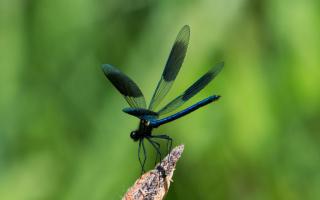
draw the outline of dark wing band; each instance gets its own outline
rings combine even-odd
[[[158,117],[158,113],[152,111],[147,109],[139,108],[124,108],[123,111],[124,112],[128,114],[132,115],[141,119],[144,119],[149,116],[149,117],[156,118]]]
[[[103,71],[105,75],[114,86],[124,97],[130,106],[134,108],[146,108],[146,104],[145,99],[141,91],[137,85],[127,76],[114,66],[107,64],[103,64],[102,67]]]
[[[159,111],[158,112],[159,115],[163,115],[168,113],[176,109],[181,106],[187,101],[200,91],[209,83],[214,79],[221,70],[225,64],[222,62],[216,65],[209,71],[205,74],[192,85],[181,95],[179,96],[169,103]]]
[[[149,107],[150,110],[154,110],[155,108],[161,101],[169,91],[180,69],[185,57],[189,41],[190,35],[190,29],[188,25],[185,25],[180,31],[177,36],[164,69],[163,73],[151,100]]]

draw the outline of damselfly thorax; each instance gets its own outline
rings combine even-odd
[[[139,141],[137,140],[142,139],[146,137],[150,137],[151,135],[151,134],[153,127],[150,126],[150,121],[149,121],[142,119],[142,121],[141,119],[137,130],[133,131],[130,133],[130,137],[135,141]]]

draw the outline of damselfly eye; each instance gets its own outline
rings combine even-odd
[[[136,141],[140,138],[139,137],[136,131],[132,131],[130,134],[130,137],[135,141]]]

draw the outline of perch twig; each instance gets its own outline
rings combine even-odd
[[[149,171],[142,175],[135,183],[127,192],[121,200],[162,200],[167,193],[169,189],[175,167],[177,162],[181,156],[184,149],[184,145],[179,145],[172,150],[162,161],[159,165],[159,162],[155,167],[155,169]]]

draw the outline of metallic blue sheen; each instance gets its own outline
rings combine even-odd
[[[173,121],[190,113],[206,105],[219,99],[221,97],[217,95],[214,95],[202,100],[191,106],[181,111],[170,116],[166,117],[162,119],[156,120],[158,119],[152,119],[150,122],[150,126],[154,128],[155,128],[163,124]]]

